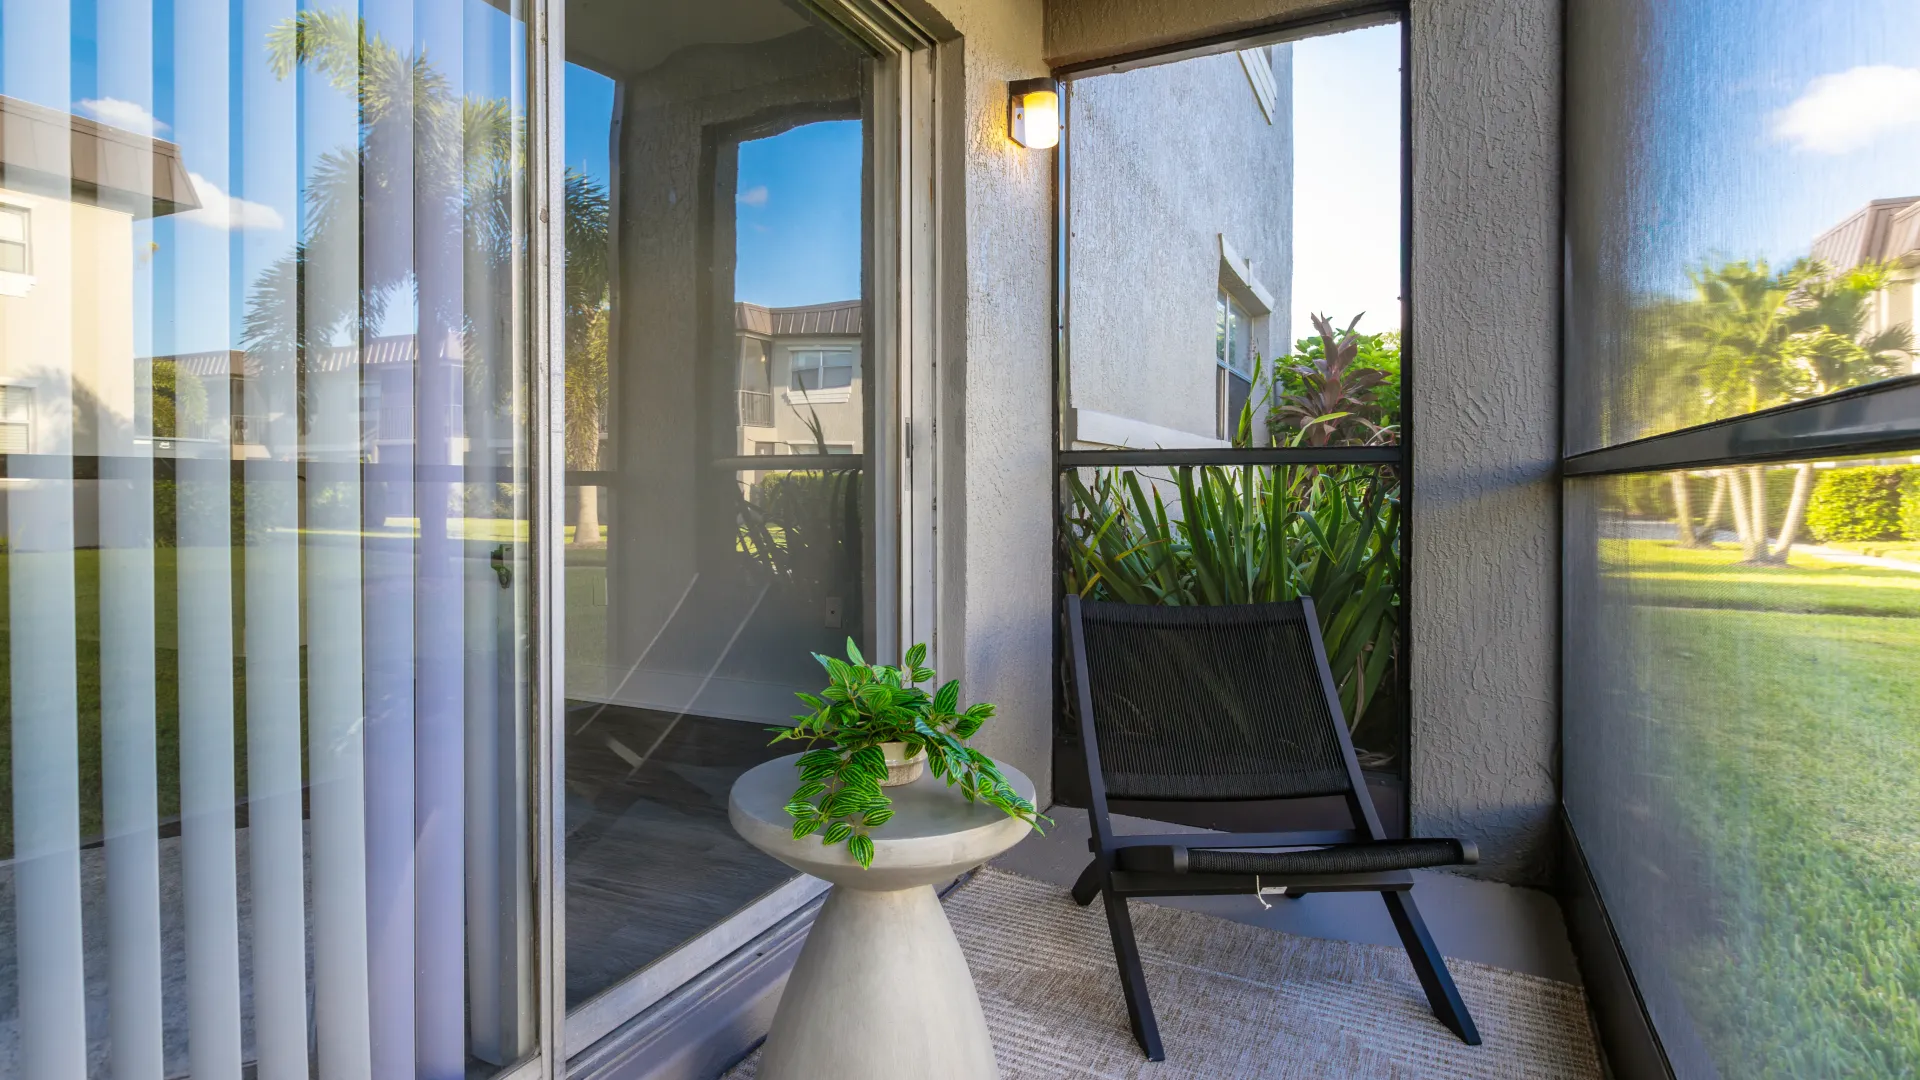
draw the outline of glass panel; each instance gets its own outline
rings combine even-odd
[[[1240,441],[1241,406],[1248,406],[1248,445],[1388,443],[1397,441],[1401,262],[1400,27],[1389,25],[1077,79],[1070,84],[1069,406],[1063,436],[1067,449],[1212,447]],[[1231,364],[1254,384],[1228,417],[1214,365]],[[1334,359],[1311,316],[1327,315]]]
[[[1095,599],[1152,604],[1226,604],[1291,600],[1306,592],[1316,598],[1330,662],[1363,768],[1396,771],[1403,757],[1400,640],[1402,583],[1400,486],[1392,468],[1240,466],[1193,468],[1085,469],[1063,475],[1064,533],[1067,549],[1066,590]],[[1220,506],[1249,506],[1252,514],[1221,513]],[[1320,535],[1305,527],[1303,513],[1312,513]],[[1202,567],[1232,567],[1232,572],[1203,574]]]
[[[1920,456],[1585,479],[1567,485],[1564,798],[1643,996],[1681,1077],[1895,1076],[1920,1070],[1920,999],[1914,975],[1920,964],[1913,914],[1920,901],[1920,668]]]
[[[374,0],[338,9],[277,0],[46,0],[5,6],[0,199],[31,211],[34,280],[0,294],[0,381],[6,382],[0,619],[0,945],[10,983],[0,995],[0,1074],[25,1077],[488,1076],[535,1049],[530,813],[528,419],[526,332],[526,23],[512,0]]]
[[[1871,0],[1829,7],[1770,0],[1735,7],[1709,0],[1581,1],[1568,6],[1566,446],[1580,452],[1913,372],[1914,283],[1920,258],[1919,143],[1911,136],[1912,90],[1920,75],[1906,44],[1920,31],[1920,9],[1902,0]]]
[[[840,650],[848,636],[868,644],[874,617],[867,454],[874,420],[863,377],[871,320],[864,286],[869,205],[868,59],[844,40],[779,0],[749,0],[694,12],[658,5],[568,4],[568,429],[573,508],[567,555],[567,1003],[575,1006],[638,971],[791,877],[792,872],[739,840],[727,822],[727,792],[740,771],[777,755],[765,727],[789,721],[796,690],[818,690],[821,674],[809,653]],[[831,454],[847,460],[828,471],[818,459],[789,467],[740,469],[738,459]]]

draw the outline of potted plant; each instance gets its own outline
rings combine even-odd
[[[1010,786],[990,757],[965,743],[996,711],[991,703],[977,703],[960,710],[958,680],[949,681],[930,694],[920,686],[935,680],[935,671],[923,666],[927,650],[923,643],[908,649],[902,667],[868,664],[851,638],[847,641],[847,661],[814,653],[829,675],[829,685],[818,694],[797,693],[812,712],[797,714],[795,727],[776,730],[773,742],[802,741],[812,746],[798,757],[799,784],[786,810],[794,819],[794,839],[821,832],[823,845],[843,843],[862,867],[870,867],[875,853],[870,833],[894,815],[886,788],[912,782],[927,768],[950,787],[957,785],[969,802],[979,799],[1038,828],[1041,819],[1033,805]]]

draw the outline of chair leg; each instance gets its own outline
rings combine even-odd
[[[1436,1017],[1468,1045],[1480,1045],[1482,1040],[1439,952],[1409,892],[1386,891],[1381,895]]]
[[[1072,888],[1072,897],[1077,904],[1083,907],[1089,905],[1102,888],[1101,862],[1096,856],[1087,866],[1079,876]]]
[[[1125,898],[1114,894],[1110,889],[1103,889],[1109,926],[1133,1035],[1150,1061],[1164,1061],[1165,1057],[1145,981],[1143,969]]]

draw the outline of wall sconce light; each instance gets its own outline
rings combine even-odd
[[[1057,84],[1051,77],[1016,81],[1009,84],[1009,134],[1012,140],[1024,147],[1037,150],[1053,148],[1058,144],[1060,135],[1059,91]]]

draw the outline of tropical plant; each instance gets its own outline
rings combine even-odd
[[[353,143],[320,152],[306,188],[305,231],[292,250],[267,268],[253,286],[243,327],[243,343],[265,372],[293,367],[303,413],[307,364],[297,362],[306,349],[361,338],[365,327],[378,325],[396,296],[416,301],[422,341],[448,334],[462,338],[469,361],[483,356],[482,342],[510,337],[500,322],[513,316],[505,303],[475,310],[462,290],[421,290],[416,271],[419,266],[460,266],[468,281],[503,280],[515,271],[514,217],[525,122],[506,99],[460,95],[423,52],[408,53],[371,31],[351,9],[303,11],[273,26],[266,35],[269,69],[282,80],[303,68],[357,101],[359,128]],[[606,395],[607,299],[610,225],[605,188],[570,169],[564,184],[567,447],[570,468],[595,469]],[[363,206],[380,199],[405,201],[416,224],[401,241],[367,219]],[[356,287],[330,290],[307,285],[344,266]],[[493,387],[496,408],[510,404],[512,387],[502,380]],[[598,540],[597,522],[576,530],[576,543]],[[489,365],[468,362],[464,375],[478,381]],[[580,494],[582,508],[598,505],[592,488]]]
[[[1357,728],[1397,658],[1400,566],[1398,484],[1388,471],[1349,466],[1286,469],[1259,467],[1176,467],[1171,481],[1178,494],[1177,514],[1166,503],[1159,484],[1145,483],[1137,471],[1096,470],[1086,479],[1070,474],[1065,587],[1076,595],[1136,604],[1213,605],[1287,601],[1309,594],[1314,600],[1348,726]]]
[[[1902,324],[1869,334],[1867,329],[1872,299],[1889,281],[1890,269],[1871,262],[1838,273],[1820,260],[1802,258],[1777,273],[1765,261],[1737,261],[1691,271],[1692,296],[1651,303],[1643,316],[1648,363],[1658,374],[1655,391],[1664,427],[1675,428],[1742,414],[1835,391],[1899,373],[1914,347],[1910,328]],[[1802,524],[1812,490],[1813,468],[1803,463],[1797,469],[1778,538],[1769,538],[1766,486],[1762,466],[1744,467],[1726,476],[1736,531],[1748,564],[1782,565]],[[1684,547],[1699,544],[1683,482],[1675,478],[1676,537]]]
[[[563,235],[565,251],[564,315],[565,343],[565,443],[568,469],[589,471],[598,469],[605,414],[609,399],[610,265],[610,202],[605,188],[591,178],[569,168],[564,179],[565,206]],[[582,483],[575,488],[575,545],[601,544],[598,486]]]
[[[861,473],[855,469],[823,471],[781,471],[763,476],[736,508],[736,549],[762,580],[803,596],[802,605],[816,609],[827,595],[847,595],[849,589],[857,590],[862,554]]]
[[[773,743],[796,741],[814,744],[795,761],[801,780],[785,811],[794,819],[792,835],[796,840],[820,833],[823,845],[846,844],[848,852],[863,868],[871,866],[875,852],[870,833],[894,816],[891,801],[879,783],[888,776],[883,743],[903,743],[913,755],[924,749],[931,773],[958,788],[969,802],[980,800],[1039,829],[1043,819],[1031,802],[1012,788],[991,758],[966,743],[996,711],[992,704],[979,703],[960,709],[958,680],[950,680],[930,694],[920,686],[937,678],[934,671],[924,665],[928,647],[919,643],[907,651],[900,667],[869,664],[850,637],[845,660],[814,654],[829,675],[829,685],[818,694],[797,693],[811,711],[794,716],[795,727],[774,729]]]
[[[1384,445],[1398,440],[1400,354],[1398,333],[1356,334],[1359,315],[1338,332],[1325,315],[1313,315],[1312,322],[1319,334],[1298,340],[1295,353],[1276,362],[1268,429],[1277,436],[1292,432],[1294,440],[1310,446],[1359,443]]]
[[[209,417],[209,403],[205,386],[201,379],[183,370],[172,360],[154,360],[151,367],[152,407],[150,435],[159,438],[190,438],[200,436],[206,429]]]

